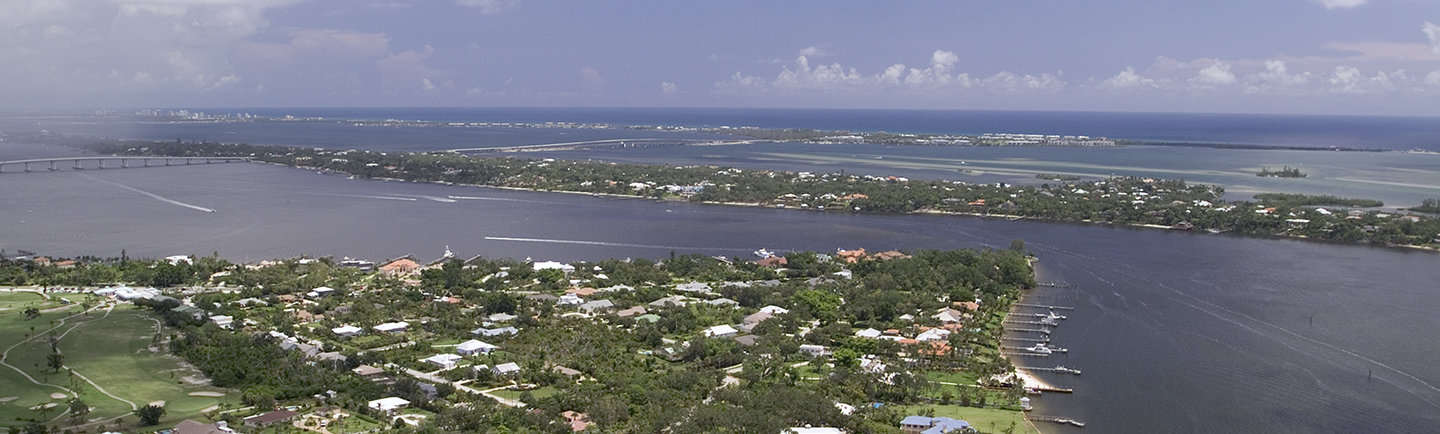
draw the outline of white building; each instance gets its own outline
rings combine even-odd
[[[499,364],[492,368],[492,372],[497,376],[501,376],[513,374],[518,374],[521,370],[520,366],[517,363],[511,362],[509,363]]]
[[[443,369],[453,369],[458,361],[463,360],[462,356],[455,354],[439,354],[420,360],[422,361],[433,364]]]
[[[234,327],[233,318],[234,317],[222,315],[216,315],[209,318],[211,321],[215,322],[218,327],[230,329]]]
[[[401,333],[406,331],[409,323],[401,321],[402,322],[383,323],[372,328],[375,330],[384,333]]]
[[[706,337],[715,338],[719,338],[732,337],[738,334],[738,330],[729,325],[718,325],[713,327],[708,328],[703,331],[703,335]]]
[[[364,329],[349,325],[340,327],[332,328],[332,332],[338,336],[347,337],[356,336],[362,333]]]
[[[392,413],[400,409],[406,408],[411,403],[407,400],[396,397],[389,397],[376,400],[370,401],[367,406],[372,409],[388,413]]]
[[[481,341],[472,339],[457,345],[456,352],[461,355],[470,355],[484,353],[488,353],[498,348],[498,347]]]
[[[314,289],[306,294],[307,296],[313,298],[320,298],[328,296],[334,293],[335,289],[327,287],[322,286]]]
[[[575,271],[574,266],[553,261],[533,262],[533,267],[535,271],[550,269],[558,269],[567,274]]]

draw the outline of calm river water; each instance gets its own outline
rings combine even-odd
[[[157,256],[212,253],[243,261],[310,255],[349,256],[377,260],[411,254],[430,261],[447,247],[459,254],[571,261],[623,257],[666,257],[670,251],[743,256],[758,248],[782,250],[1002,247],[1021,237],[1040,258],[1040,279],[1074,283],[1074,288],[1041,290],[1037,302],[1076,307],[1052,338],[1071,353],[1022,363],[1043,366],[1064,365],[1084,369],[1083,377],[1046,377],[1076,394],[1040,396],[1036,412],[1087,421],[1085,430],[1042,424],[1044,432],[1154,433],[1265,432],[1433,432],[1440,423],[1440,348],[1433,340],[1440,300],[1440,255],[1431,252],[1125,228],[935,216],[858,215],[598,198],[580,195],[360,180],[262,164],[221,165],[2,174],[0,187],[0,248],[33,250],[47,255]],[[8,154],[38,154],[5,144]]]

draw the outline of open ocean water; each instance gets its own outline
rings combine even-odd
[[[158,256],[213,253],[243,261],[310,255],[349,256],[380,260],[413,253],[422,260],[436,259],[447,246],[458,254],[573,261],[623,257],[665,257],[671,252],[745,256],[755,249],[788,250],[1003,247],[1019,237],[1038,255],[1040,280],[1069,282],[1075,287],[1036,289],[1035,302],[1076,307],[1052,336],[1069,354],[1016,362],[1022,366],[1068,366],[1085,370],[1082,376],[1040,374],[1058,386],[1076,388],[1074,395],[1048,394],[1036,399],[1036,413],[1076,418],[1089,424],[1083,429],[1040,423],[1043,432],[1174,433],[1245,432],[1435,432],[1440,420],[1440,349],[1433,341],[1440,301],[1440,254],[1413,250],[1074,224],[985,220],[965,217],[869,215],[715,206],[397,182],[366,181],[260,164],[219,165],[0,174],[0,248],[33,250],[48,255]],[[641,148],[617,155],[581,150],[573,158],[706,159],[801,167],[814,166],[852,171],[911,170],[917,177],[955,171],[922,165],[955,158],[1003,169],[1004,164],[1100,164],[1122,167],[1128,157],[1165,170],[1195,170],[1191,162],[1215,150],[1218,160],[1238,158],[1217,150],[1128,148],[1142,154],[1087,154],[1081,149],[1031,149],[1028,155],[948,155],[944,149],[888,151],[882,160],[908,159],[905,164],[885,165],[841,157],[872,148],[810,150],[802,145],[764,149]],[[1373,163],[1313,162],[1359,173],[1413,162],[1396,182],[1422,185],[1436,166],[1403,160]],[[71,155],[68,149],[0,143],[0,158]],[[341,130],[328,140],[364,142],[365,130]],[[1291,152],[1276,159],[1316,158],[1337,153]],[[555,140],[529,130],[526,140]],[[417,118],[404,111],[383,118]],[[210,214],[180,204],[216,210]]]

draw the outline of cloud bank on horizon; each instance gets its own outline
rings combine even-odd
[[[1008,2],[918,1],[898,6],[868,2],[557,2],[540,0],[362,1],[330,0],[9,0],[0,7],[0,109],[80,108],[313,106],[687,106],[1166,111],[1440,115],[1440,0],[1213,1],[1194,5],[1135,0]]]

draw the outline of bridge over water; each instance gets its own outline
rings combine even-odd
[[[88,156],[86,157],[74,157],[52,158],[0,161],[0,173],[19,171],[31,172],[37,169],[56,171],[63,169],[83,170],[92,169],[123,168],[138,167],[160,167],[178,165],[209,164],[241,162],[249,162],[251,157],[152,157],[130,156]]]

